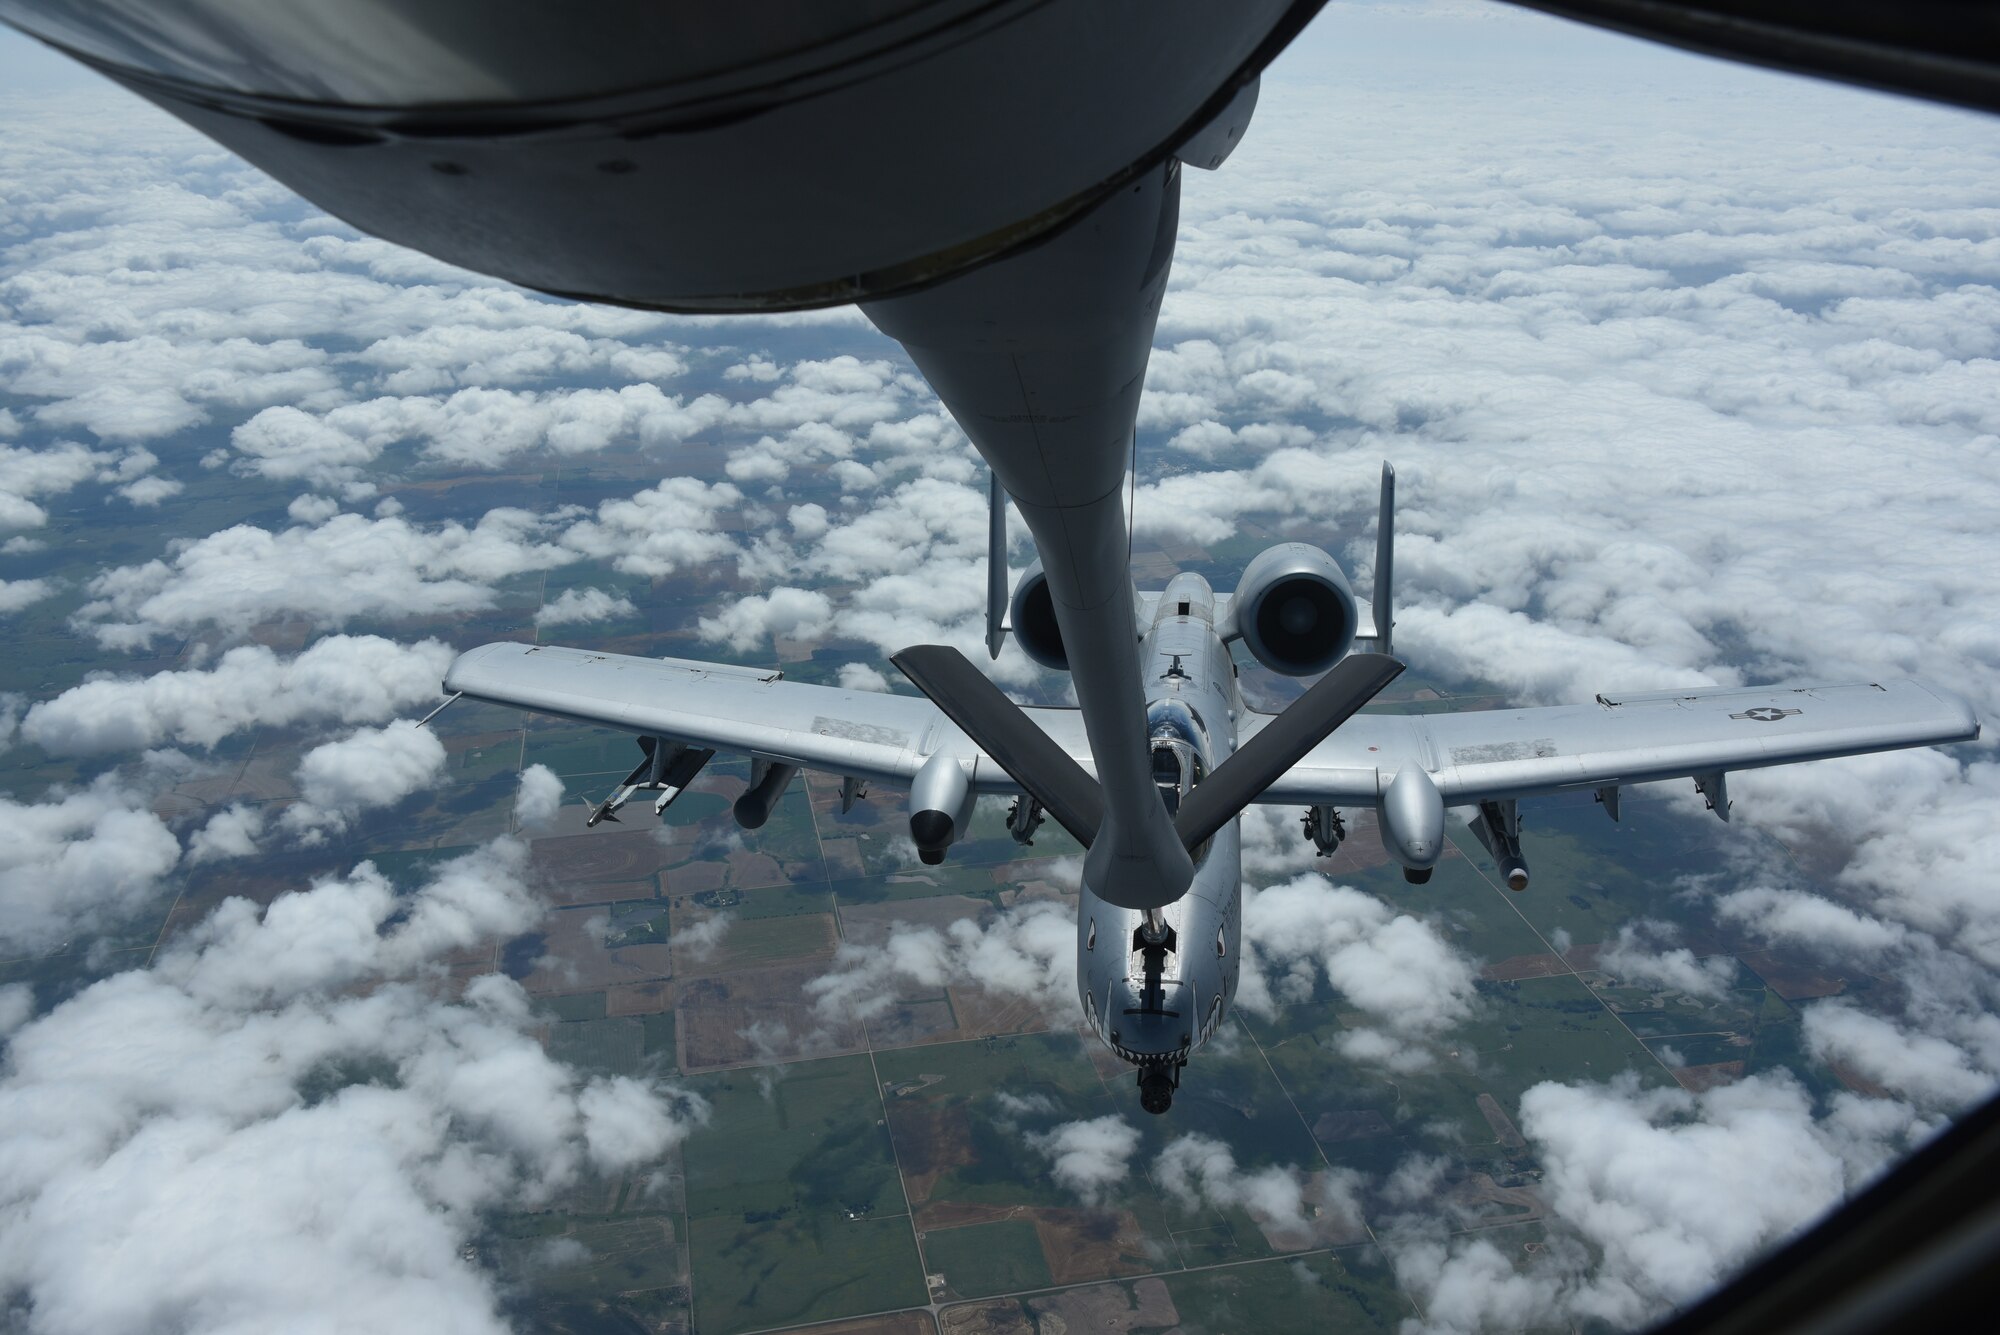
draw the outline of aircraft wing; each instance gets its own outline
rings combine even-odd
[[[1401,768],[1414,763],[1427,771],[1448,805],[1708,775],[1883,750],[1967,741],[1979,736],[1979,723],[1970,706],[1949,693],[1915,680],[1841,685],[1606,694],[1585,705],[1422,715],[1358,714],[1266,790],[1260,802],[1372,805]],[[1262,728],[1269,716],[1253,715],[1246,721],[1246,738]]]
[[[819,770],[893,783],[908,783],[929,755],[943,750],[974,763],[974,786],[981,792],[1018,792],[1015,783],[926,698],[783,681],[776,671],[680,659],[658,659],[501,641],[466,651],[449,668],[443,688],[449,694],[725,752],[750,755]],[[1030,708],[1024,712],[1088,770],[1092,769],[1080,717],[1075,710]]]

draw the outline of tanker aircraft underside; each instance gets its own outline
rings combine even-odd
[[[1137,652],[1152,800],[1193,869],[1185,886],[1148,894],[1086,857],[1077,911],[1077,976],[1083,1016],[1102,1041],[1135,1067],[1143,1107],[1166,1112],[1186,1061],[1220,1026],[1236,993],[1243,940],[1238,814],[1252,802],[1298,807],[1306,839],[1329,855],[1346,835],[1345,810],[1374,812],[1384,847],[1413,883],[1427,880],[1444,851],[1447,810],[1465,823],[1515,892],[1529,885],[1517,802],[1534,796],[1589,790],[1616,821],[1623,786],[1689,777],[1724,821],[1730,771],[1976,738],[1980,726],[1964,701],[1918,681],[1601,694],[1585,705],[1418,715],[1357,712],[1403,670],[1390,654],[1394,475],[1385,465],[1372,608],[1357,600],[1342,569],[1325,551],[1298,542],[1274,546],[1252,561],[1234,593],[1216,593],[1199,574],[1181,573],[1157,593],[1130,593],[1129,643]],[[938,864],[967,832],[979,794],[1013,795],[1009,832],[1025,845],[1046,816],[1093,849],[1104,829],[1106,805],[1081,710],[1017,706],[954,647],[915,645],[891,659],[924,695],[884,694],[785,681],[780,671],[508,642],[475,647],[454,661],[443,684],[447,694],[637,733],[642,758],[630,777],[589,815],[593,826],[645,792],[663,814],[718,751],[749,755],[753,772],[733,816],[756,829],[803,767],[842,776],[845,804],[870,783],[908,788],[908,832],[924,862]],[[1031,659],[1054,670],[1070,666],[1040,565],[1025,572],[1008,601],[998,578],[989,605],[989,648],[1010,631]],[[1320,680],[1275,717],[1245,706],[1231,647],[1237,641],[1266,669]],[[990,559],[1004,573],[1003,501],[996,488]]]

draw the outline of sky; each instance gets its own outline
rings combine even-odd
[[[1493,682],[1526,704],[1584,700],[1599,690],[1925,675],[2000,721],[2000,121],[1663,51],[1490,5],[1331,5],[1271,71],[1246,143],[1219,173],[1186,172],[1181,237],[1142,410],[1137,529],[1217,545],[1251,526],[1315,540],[1364,573],[1379,460],[1399,469],[1399,648],[1437,677]],[[763,655],[775,637],[858,645],[853,684],[884,685],[866,651],[981,639],[984,474],[918,377],[851,310],[719,323],[547,302],[352,233],[170,120],[10,33],[0,35],[0,379],[0,619],[60,614],[92,651],[93,680],[0,707],[9,740],[65,762],[64,778],[0,796],[0,934],[10,955],[51,950],[147,903],[178,868],[308,846],[438,780],[443,748],[398,720],[428,706],[452,647],[397,622],[493,610],[524,574],[573,579],[540,622],[585,627],[619,615],[621,580],[713,577],[745,595],[700,627],[716,655]],[[455,950],[530,925],[540,910],[520,839],[549,817],[548,778],[528,772],[516,825],[402,900],[366,865],[301,886],[261,914],[242,900],[52,1008],[20,984],[0,989],[0,1289],[32,1304],[31,1329],[258,1329],[304,1309],[434,1329],[498,1329],[497,1294],[455,1257],[481,1210],[548,1199],[587,1172],[649,1161],[701,1123],[703,1108],[671,1087],[580,1076],[534,1042],[524,995],[497,975],[456,995],[435,985]],[[1673,886],[1734,925],[1894,984],[1808,1011],[1810,1049],[1878,1090],[1820,1102],[1775,1076],[1692,1094],[1607,1083],[1538,1085],[1519,1110],[1574,1242],[1522,1270],[1486,1243],[1427,1225],[1436,1176],[1414,1160],[1379,1190],[1409,1206],[1384,1243],[1435,1332],[1596,1318],[1630,1326],[1693,1294],[1827,1207],[2000,1080],[2000,768],[1988,743],[1732,777],[1737,822],[1807,851],[1812,876],[1753,854],[1724,884]],[[1288,980],[1326,974],[1368,1020],[1381,1063],[1429,1060],[1472,1004],[1472,967],[1433,926],[1321,879],[1273,822],[1250,824],[1251,1007],[1288,1005]],[[426,516],[379,497],[390,475],[593,454],[636,439],[668,456],[691,439],[723,441],[726,464],[585,504]],[[812,994],[830,1022],[865,1010],[901,977],[1006,965],[1018,991],[1068,1006],[1068,926],[1040,910],[842,960]],[[283,812],[162,813],[155,796],[231,739],[266,725],[315,730]],[[173,516],[204,476],[273,489],[278,505],[91,563],[67,559],[66,506],[100,496],[108,518]],[[1283,1222],[1360,1184],[1246,1171],[1191,1142],[1156,1170],[1171,1191],[1249,1201]],[[1063,1125],[1034,1143],[1084,1201],[1130,1171],[1136,1136],[1116,1118]],[[1713,987],[1689,949],[1638,924],[1614,945],[1626,975]],[[298,1092],[330,1061],[390,1062],[405,1079],[306,1104]],[[255,1244],[200,1249],[190,1181]],[[1011,649],[995,672],[1025,689],[1038,675]],[[304,627],[296,644],[259,641],[271,623]],[[109,1258],[146,1281],[98,1283]]]

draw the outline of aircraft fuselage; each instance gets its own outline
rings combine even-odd
[[[1078,913],[1078,982],[1083,1010],[1104,1043],[1138,1068],[1143,1103],[1149,1111],[1165,1111],[1187,1057],[1218,1028],[1237,989],[1242,922],[1239,827],[1232,819],[1194,854],[1194,877],[1184,895],[1152,913],[1117,907],[1094,891],[1087,866]],[[1236,748],[1236,721],[1244,709],[1230,652],[1216,630],[1214,594],[1200,575],[1180,574],[1168,584],[1140,647],[1140,661],[1155,782],[1170,812],[1193,783],[1222,763]]]

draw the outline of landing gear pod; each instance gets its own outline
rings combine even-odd
[[[1397,773],[1382,796],[1380,825],[1384,846],[1405,869],[1406,879],[1417,885],[1426,882],[1444,850],[1444,809],[1442,797],[1428,774],[1419,766],[1407,765]]]
[[[969,825],[976,796],[965,770],[954,757],[942,752],[931,756],[919,770],[911,785],[909,805],[910,834],[925,865],[940,865],[949,846],[964,836]]]

